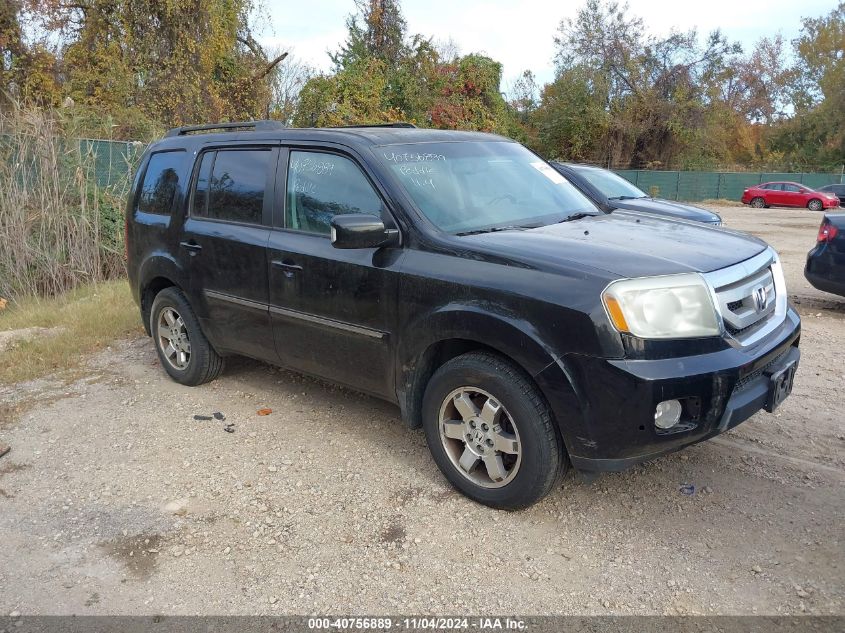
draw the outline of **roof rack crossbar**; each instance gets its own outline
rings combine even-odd
[[[279,121],[267,120],[256,120],[252,121],[229,122],[212,124],[183,126],[171,129],[164,136],[170,137],[186,135],[201,132],[240,130],[247,131],[259,131],[284,129],[286,126]]]

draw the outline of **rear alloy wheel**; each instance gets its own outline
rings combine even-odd
[[[750,205],[751,207],[760,209],[766,207],[765,200],[761,197],[756,197],[751,200]]]
[[[470,352],[446,362],[431,377],[423,399],[423,425],[429,448],[437,465],[452,485],[473,500],[495,508],[513,510],[529,506],[545,496],[567,469],[568,461],[562,441],[554,425],[548,405],[534,383],[517,367],[504,358],[488,352]]]
[[[214,349],[201,330],[198,320],[185,295],[177,287],[167,287],[157,294],[150,309],[150,328],[160,362],[171,378],[184,385],[195,386],[215,379],[223,370],[223,359]]]
[[[812,211],[821,211],[823,207],[822,201],[818,199],[813,199],[808,202],[807,208]]]
[[[157,332],[158,344],[167,363],[176,369],[182,371],[186,370],[189,364],[191,350],[191,346],[186,327],[184,321],[177,311],[170,307],[166,307],[159,312]]]

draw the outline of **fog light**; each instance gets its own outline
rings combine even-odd
[[[660,429],[666,430],[671,428],[679,422],[682,411],[682,406],[678,400],[668,400],[658,404],[655,411],[655,426]]]

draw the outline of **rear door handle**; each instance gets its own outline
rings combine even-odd
[[[202,246],[192,241],[180,241],[180,246],[189,250],[193,252],[198,252],[202,250]]]

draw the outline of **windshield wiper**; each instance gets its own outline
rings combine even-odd
[[[582,219],[586,217],[595,217],[599,215],[599,213],[585,212],[579,212],[566,217],[557,223],[561,223],[578,220]]]
[[[649,196],[633,196],[622,195],[618,196],[608,197],[608,200],[620,200],[625,201],[623,200],[638,199],[646,198]]]
[[[505,226],[496,226],[477,229],[456,233],[457,236],[464,236],[478,234],[489,233],[510,230],[525,230],[537,227],[541,225],[509,225]]]

